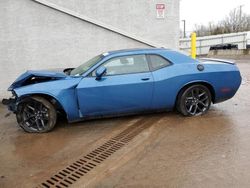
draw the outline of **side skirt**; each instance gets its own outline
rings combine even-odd
[[[136,112],[125,113],[117,114],[104,115],[94,116],[88,116],[87,118],[87,116],[80,118],[82,119],[71,121],[69,121],[69,123],[73,123],[78,122],[89,120],[101,119],[105,119],[119,117],[133,116],[138,115],[152,114],[157,113],[168,112],[174,110],[172,109],[158,109],[156,110],[152,110]]]

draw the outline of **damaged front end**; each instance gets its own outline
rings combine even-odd
[[[10,99],[4,99],[6,98],[2,99],[2,104],[7,106],[9,111],[11,111],[15,113],[17,109],[17,96],[13,90],[12,93],[13,94],[12,97],[8,98]]]
[[[9,110],[15,113],[17,111],[17,107],[18,101],[19,98],[15,92],[15,89],[18,88],[30,85],[47,82],[57,80],[62,79],[66,77],[66,74],[61,71],[53,71],[55,72],[49,71],[27,71],[21,75],[12,83],[8,89],[8,91],[12,92],[12,97],[11,97],[8,99],[4,99],[2,100],[2,104],[7,106]]]

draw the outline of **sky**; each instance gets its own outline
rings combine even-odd
[[[238,7],[238,9],[240,5],[245,5],[242,7],[242,11],[246,13],[250,14],[250,0],[180,0],[180,20],[186,20],[186,31],[192,31],[193,28],[194,30],[194,25],[197,24],[202,24],[206,25],[210,22],[214,22],[215,23],[221,20],[226,17],[230,11],[231,10]],[[180,26],[183,31],[183,22],[180,22]]]

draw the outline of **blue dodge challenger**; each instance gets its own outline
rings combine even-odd
[[[12,92],[13,96],[8,99],[3,99],[2,103],[8,106],[9,110],[13,111],[16,115],[17,121],[21,128],[28,132],[35,132],[39,133],[51,131],[56,123],[58,113],[65,114],[69,122],[73,122],[92,118],[123,115],[164,110],[171,110],[175,108],[185,116],[194,116],[201,115],[207,112],[210,107],[211,103],[216,103],[224,101],[234,96],[241,83],[241,76],[238,67],[233,63],[228,61],[213,59],[204,59],[196,60],[189,57],[178,52],[161,48],[153,48],[151,49],[133,49],[108,52],[97,56],[84,63],[76,68],[68,68],[63,70],[45,71],[27,71],[15,80],[8,90]]]

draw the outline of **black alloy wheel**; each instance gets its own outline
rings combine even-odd
[[[182,113],[185,116],[196,116],[201,115],[205,113],[209,110],[211,103],[211,94],[209,90],[206,86],[202,85],[193,85],[189,87],[182,92],[181,92],[179,98],[178,96],[177,107],[178,111]]]
[[[53,105],[47,100],[41,97],[35,96],[36,97],[31,97],[23,99],[18,105],[17,110],[16,116],[18,124],[22,128],[27,132],[34,133],[41,133],[48,132],[53,129],[56,123],[57,118],[57,114],[55,109]]]

